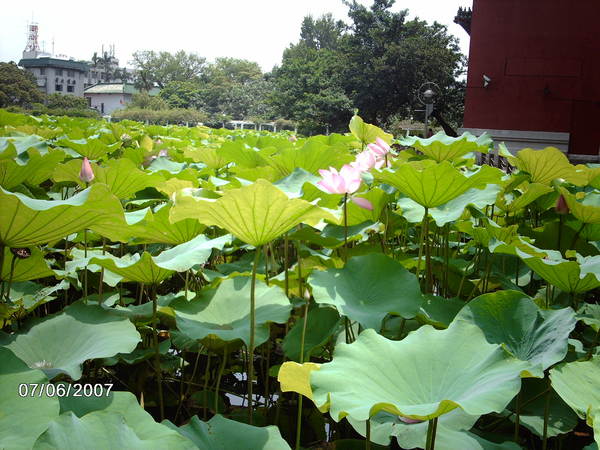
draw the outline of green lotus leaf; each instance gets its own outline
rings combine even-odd
[[[513,213],[522,209],[542,196],[554,190],[550,187],[539,183],[530,183],[521,195],[516,197],[511,193],[506,194],[505,196],[501,197],[501,201],[498,202],[498,206],[504,210]]]
[[[241,140],[238,140],[224,143],[217,151],[219,157],[230,163],[232,162],[239,166],[250,168],[254,168],[258,166],[263,166],[267,164],[267,161],[262,157],[260,153],[249,146]]]
[[[359,206],[350,199],[348,199],[348,206],[347,204],[348,216],[347,225],[350,226],[357,225],[369,221],[375,222],[379,221],[383,210],[387,203],[389,196],[382,190],[378,188],[374,188],[366,192],[356,194],[352,197],[366,199],[370,201],[373,208],[372,211]],[[382,219],[383,222],[386,219]]]
[[[398,262],[380,253],[373,253],[350,258],[343,269],[332,269],[322,272],[314,271],[307,281],[312,288],[314,298],[317,303],[334,305],[342,315],[359,322],[363,327],[380,330],[383,318],[388,314],[398,315],[408,319],[415,317],[422,303],[422,295],[416,276],[407,270]]]
[[[49,149],[46,139],[36,135],[27,135],[23,136],[16,136],[0,137],[0,147],[3,157],[10,157],[8,158],[18,157],[21,161],[26,162],[29,158],[29,150],[32,149],[42,155],[46,154]]]
[[[0,393],[0,447],[7,449],[31,449],[35,441],[47,428],[49,423],[59,416],[59,403],[57,397],[47,397],[45,389],[39,397],[39,385],[36,394],[32,396],[30,389],[25,396],[19,395],[19,386],[35,384],[42,385],[48,382],[48,378],[39,370],[31,369],[8,349],[0,347]]]
[[[202,234],[194,239],[165,251],[154,257],[147,252],[142,253],[142,255],[136,254],[120,258],[109,254],[95,256],[88,261],[92,264],[96,264],[122,277],[126,280],[149,284],[156,284],[172,276],[174,272],[183,272],[196,265],[205,263],[211,253],[213,248],[222,249],[224,245],[231,242],[231,236],[227,235],[211,240]]]
[[[478,208],[483,208],[494,203],[501,188],[498,185],[490,184],[483,189],[470,189],[464,193],[444,204],[429,209],[428,212],[439,227],[443,226],[447,223],[455,221],[459,219],[468,205],[472,205]],[[425,210],[421,205],[409,198],[402,198],[396,204],[402,209],[402,214],[409,222],[413,223],[422,222]]]
[[[72,140],[65,139],[58,141],[58,145],[72,149],[82,156],[86,157],[91,160],[96,160],[101,159],[106,156],[106,154],[114,151],[120,148],[123,142],[118,142],[108,145],[100,138],[91,137],[86,139]]]
[[[424,297],[424,301],[419,313],[417,315],[418,320],[422,322],[433,326],[437,328],[447,328],[461,309],[465,306],[465,302],[457,298],[453,298],[447,299],[442,297],[429,294],[425,294]]]
[[[546,380],[540,379],[529,378],[523,380],[521,395],[522,400],[520,408],[520,423],[541,438],[544,432],[544,415],[546,404],[546,396],[544,393],[548,387]],[[550,397],[548,416],[547,433],[548,437],[552,437],[572,431],[578,423],[578,419],[576,414],[572,410],[560,397],[552,388],[549,393]],[[511,414],[509,419],[515,422],[515,415]],[[511,405],[510,409],[514,412],[515,408]]]
[[[43,253],[35,246],[30,249],[32,255],[25,259],[15,258],[14,263],[14,269],[11,277],[11,263],[13,256],[9,248],[5,248],[4,253],[4,262],[2,269],[0,280],[6,281],[10,279],[14,282],[32,280],[55,275],[44,258]]]
[[[532,182],[541,184],[548,185],[554,180],[560,178],[576,183],[582,180],[582,175],[577,173],[576,167],[571,164],[565,154],[556,148],[552,147],[548,147],[542,150],[536,150],[528,148],[519,151],[515,157],[509,157],[509,161],[520,170],[529,174]]]
[[[353,344],[337,344],[332,362],[324,364],[310,375],[314,401],[320,408],[328,404],[331,416],[338,421],[347,414],[356,420],[364,420],[382,410],[394,414],[418,420],[427,420],[443,415],[460,406],[468,415],[479,415],[502,411],[520,389],[520,372],[529,365],[511,356],[498,345],[488,343],[478,327],[464,323],[451,325],[448,329],[438,330],[426,325],[411,333],[401,341],[391,341],[369,329],[362,332]]]
[[[467,303],[454,320],[468,322],[480,327],[489,343],[504,344],[507,350],[519,359],[530,363],[531,367],[527,369],[526,376],[543,377],[543,371],[564,358],[568,350],[568,338],[576,323],[575,314],[571,308],[565,308],[557,310],[541,310],[530,297],[519,291],[504,290],[481,295]]]
[[[187,424],[178,428],[166,420],[165,423],[195,444],[197,449],[228,450],[232,449],[245,450],[285,450],[290,448],[286,441],[282,438],[278,428],[274,426],[257,427],[234,421],[217,414],[207,422],[201,421],[197,416],[193,416]]]
[[[59,240],[71,234],[100,223],[118,218],[124,214],[121,205],[117,198],[113,196],[105,185],[99,184],[93,186],[66,200],[60,201],[49,201],[33,199],[19,193],[12,193],[0,188],[0,245],[12,247],[27,247]]]
[[[579,293],[586,292],[600,286],[600,280],[595,272],[582,270],[582,267],[590,268],[586,263],[589,260],[595,262],[597,259],[590,259],[590,257],[582,258],[578,261],[564,260],[559,252],[545,250],[548,256],[544,258],[533,256],[516,248],[516,253],[525,263],[529,267],[538,275],[549,283],[557,287],[564,292],[575,294]]]
[[[249,346],[250,334],[250,304],[247,300],[250,296],[250,277],[240,276],[224,280],[217,289],[205,289],[192,301],[178,300],[170,305],[175,310],[177,328],[184,333],[194,339],[202,339],[208,336],[214,336],[224,341],[242,340],[245,344]],[[269,322],[285,323],[290,315],[291,304],[281,289],[276,286],[268,286],[262,282],[257,281],[255,293],[256,310],[256,322],[255,343],[256,347],[269,339]]]
[[[594,428],[594,435],[596,443],[600,445],[600,389],[597,388],[600,386],[600,355],[596,355],[590,361],[581,361],[562,364],[550,370],[550,378],[554,389],[560,396],[577,414],[581,418],[586,420],[587,424]]]
[[[574,216],[583,223],[590,224],[600,224],[600,194],[592,193],[587,194],[581,202],[577,201],[576,197],[564,188],[560,187],[560,191],[565,199],[570,212]]]
[[[580,320],[597,332],[600,328],[600,304],[593,304],[587,303],[582,306],[578,312],[578,320]]]
[[[304,345],[304,356],[301,361],[308,361],[312,351],[325,343],[337,329],[340,317],[335,308],[323,307],[312,308],[308,313]],[[288,332],[283,340],[282,347],[285,355],[291,360],[300,361],[301,355],[301,341],[304,318],[300,318],[296,323],[292,329]]]
[[[80,379],[82,372],[81,365],[88,359],[109,357],[119,353],[128,353],[134,350],[141,337],[132,323],[98,306],[87,306],[78,301],[66,308],[59,314],[47,317],[41,322],[34,325],[27,333],[15,335],[6,347],[30,367],[43,370],[50,379],[61,373],[65,373],[75,380]]]
[[[94,423],[95,419],[89,420],[89,416],[103,418],[107,418],[111,424],[114,416],[120,417],[122,425],[128,428],[121,429],[126,437],[132,430],[141,442],[152,448],[194,448],[189,441],[183,438],[166,424],[157,423],[140,405],[134,395],[129,392],[113,391],[108,395],[104,395],[100,397],[75,397],[71,391],[71,395],[60,398],[61,415],[70,417],[71,424],[55,428],[48,432],[44,438],[44,442],[51,440],[55,443],[59,440],[66,439],[68,446],[65,448],[75,448],[63,433],[68,433],[70,428],[74,425],[72,432],[77,434],[82,424]],[[83,446],[78,448],[95,448],[94,443],[84,436],[79,436],[80,442]],[[114,446],[110,448],[131,448],[126,446]],[[96,433],[96,428],[92,427],[91,432]],[[78,421],[74,419],[82,417],[83,421]],[[97,415],[97,413],[107,414],[103,416]],[[61,445],[53,448],[63,448]],[[115,430],[121,428],[116,426]]]
[[[324,218],[331,216],[320,208],[306,201],[299,199],[290,199],[282,191],[266,180],[260,179],[251,185],[226,191],[222,197],[215,201],[199,199],[189,195],[178,194],[171,212],[170,219],[174,222],[184,219],[193,218],[206,225],[214,225],[227,230],[243,241],[254,246],[263,245],[273,240],[300,223],[315,224]]]
[[[208,167],[215,170],[223,167],[228,164],[228,159],[227,154],[224,154],[217,149],[211,148],[191,148],[183,150],[184,157],[194,162],[202,162]]]
[[[519,450],[522,448],[513,442],[505,442],[498,444],[488,441],[468,431],[475,423],[478,417],[469,415],[464,412],[459,407],[450,412],[441,416],[438,421],[436,432],[435,447],[440,450],[454,450],[458,449],[481,450]],[[396,439],[399,445],[403,448],[425,448],[428,424],[426,421],[412,424],[403,422],[395,417],[392,428],[391,433]]]
[[[274,183],[277,187],[287,194],[289,198],[297,198],[302,197],[304,193],[303,190],[305,184],[308,183],[314,186],[321,178],[301,168],[296,168],[290,174]]]
[[[284,149],[278,154],[268,159],[269,165],[276,169],[280,175],[284,177],[290,175],[297,169],[302,169],[315,175],[319,169],[334,167],[338,168],[353,160],[353,156],[347,151],[345,147],[331,146],[314,139],[308,139],[302,148],[293,147]]]
[[[0,187],[9,190],[21,184],[27,177],[29,172],[27,165],[21,165],[11,159],[0,160]]]
[[[211,254],[213,249],[221,250],[226,245],[231,244],[233,237],[230,235],[225,235],[214,239],[210,239],[204,235],[197,235],[194,239],[164,251],[153,259],[157,266],[161,268],[181,272],[185,271],[196,265],[203,264],[207,261]]]
[[[350,131],[356,138],[362,142],[363,146],[375,142],[377,137],[383,139],[386,143],[391,144],[393,137],[393,135],[386,133],[379,127],[364,122],[362,118],[355,114],[350,121],[349,126]]]
[[[186,219],[173,223],[169,222],[170,206],[164,206],[153,213],[149,212],[144,219],[131,228],[131,233],[135,238],[135,243],[162,243],[178,245],[190,241],[204,231],[206,227],[194,219]]]
[[[56,298],[53,294],[61,290],[68,290],[70,285],[67,281],[63,280],[61,282],[50,286],[45,286],[29,281],[12,283],[9,296],[12,304],[18,308],[22,308],[26,311],[31,311],[40,305],[53,300]]]
[[[121,159],[112,159],[107,162],[106,167],[101,167],[94,163],[91,163],[95,177],[91,184],[102,183],[107,185],[112,193],[119,199],[127,199],[134,195],[135,193],[148,187],[153,187],[164,181],[163,177],[158,174],[148,174],[138,169],[133,162],[128,159],[123,158]],[[79,179],[82,161],[76,159],[56,167],[53,176],[54,182],[63,182],[65,181],[74,182],[82,186],[85,184]]]
[[[453,167],[451,163],[447,161],[438,164],[431,161],[423,161],[416,163],[406,163],[399,166],[394,172],[388,169],[374,173],[375,178],[394,187],[423,207],[432,208],[443,205],[474,188],[479,189],[485,188],[489,184],[499,184],[502,172],[498,169],[487,166],[483,166],[478,170],[465,176],[461,171]]]
[[[399,142],[401,145],[413,147],[420,151],[426,156],[438,162],[455,160],[461,158],[469,153],[477,151],[486,154],[493,141],[486,132],[478,137],[466,132],[458,137],[450,137],[444,133],[440,132],[426,139],[414,136],[409,136],[402,138]]]
[[[150,285],[159,283],[171,277],[176,271],[160,267],[156,263],[154,258],[147,252],[143,252],[142,254],[126,255],[120,258],[109,254],[95,256],[90,259],[90,263],[103,267],[113,273],[120,276],[125,280],[148,284]]]

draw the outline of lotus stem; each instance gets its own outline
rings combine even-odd
[[[546,372],[545,377],[547,384],[547,390],[546,394],[544,412],[543,431],[542,450],[547,450],[548,431],[549,411],[550,407],[551,387],[551,383]]]
[[[266,246],[263,246],[264,254],[264,259],[265,277],[265,281],[268,287],[269,283],[269,279],[268,260],[268,245],[264,245]]]
[[[432,283],[431,258],[431,254],[429,235],[429,225],[428,208],[425,208],[424,221],[425,219],[425,246],[426,268],[426,274],[425,293],[431,293]]]
[[[559,252],[563,253],[561,248],[562,232],[563,227],[564,215],[561,214],[559,217],[559,225],[558,232],[557,247]]]
[[[99,283],[98,285],[99,303],[102,303],[103,299],[102,298],[103,289],[104,267],[101,268]],[[106,238],[102,237],[102,255],[105,255],[106,251]]]
[[[255,341],[255,296],[256,274],[262,247],[263,246],[258,246],[255,251],[255,256],[252,271],[250,299],[250,339],[248,351],[248,381],[247,379],[248,387],[248,404],[249,424],[253,426],[253,388],[254,366],[253,361]]]
[[[0,245],[0,300],[1,302],[3,297],[4,291],[4,281],[2,278],[2,272],[3,268],[4,260],[5,245],[1,244]]]
[[[9,276],[7,285],[6,294],[6,300],[10,302],[10,291],[12,284],[13,277],[16,260],[16,255],[13,254],[11,261]]]
[[[157,379],[157,383],[159,399],[160,421],[164,420],[164,403],[162,385],[162,373],[160,365],[160,355],[158,339],[158,325],[157,306],[156,285],[154,285],[151,290],[152,306],[153,341],[155,353],[155,368]]]
[[[370,417],[368,417],[366,423],[366,437],[365,448],[366,450],[370,450],[371,448],[371,430]]]
[[[207,398],[207,394],[209,378],[210,359],[211,357],[209,352],[207,352],[207,361],[205,369],[204,378],[204,389],[203,387],[204,395],[204,406],[203,417],[206,422],[208,414],[208,409],[207,405],[208,401]],[[198,353],[198,357],[196,361],[197,364],[198,360],[200,353]],[[193,375],[192,373],[192,378],[195,373],[195,369]]]
[[[423,251],[424,235],[425,237],[426,225],[424,225],[424,221],[425,223],[427,216],[428,218],[428,210],[426,207],[425,210],[424,216],[422,222],[420,237],[419,242],[419,249],[416,273],[417,280],[419,279],[421,263]]]
[[[298,394],[298,404],[297,421],[296,430],[295,449],[298,450],[300,449],[301,427],[302,415],[303,402],[303,398],[302,394]]]
[[[289,243],[288,239],[288,235],[286,232],[284,239],[284,265],[285,287],[285,294],[289,299],[289,275],[288,271],[289,265],[288,257],[289,257],[288,245]]]
[[[516,397],[515,418],[514,439],[515,443],[517,443],[518,445],[519,439],[520,420],[521,404],[521,392],[519,392]]]
[[[437,425],[438,419],[437,417],[434,418],[429,420],[428,425],[427,433],[426,444],[425,450],[434,450],[435,445],[435,441],[437,429]]]
[[[86,260],[86,264],[84,272],[84,295],[85,301],[87,304],[88,288],[88,280],[87,269],[88,265]],[[87,229],[84,229],[84,258],[87,258]]]
[[[185,274],[184,291],[186,300],[188,300],[188,295],[189,277],[189,269],[187,269]]]
[[[218,408],[219,390],[222,377],[226,363],[227,359],[227,346],[224,347],[223,357],[219,370],[216,383],[215,396],[214,406],[215,414],[219,414]]]
[[[348,193],[344,194],[343,212],[344,220],[344,263],[347,262],[348,256],[348,235],[347,214],[347,205]]]
[[[270,380],[269,371],[271,355],[271,349],[270,342],[267,342],[266,356],[265,381],[264,383],[265,387],[265,416],[267,418],[269,405],[271,401],[270,392],[270,386],[269,382]],[[269,327],[269,336],[270,334],[270,325]]]

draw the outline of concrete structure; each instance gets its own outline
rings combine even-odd
[[[597,21],[600,14],[600,2],[596,0],[474,0],[471,22],[465,28],[471,35],[464,121],[464,129],[477,134],[487,130],[495,140],[505,142],[511,152],[525,147],[536,148],[555,146],[568,153],[570,158],[580,161],[597,161],[600,149],[600,44]]]
[[[122,83],[105,83],[92,86],[85,89],[84,94],[85,98],[88,99],[88,105],[93,108],[97,109],[101,114],[110,115],[114,110],[122,109],[131,101],[132,95],[138,91],[132,84]],[[161,91],[156,88],[149,91],[149,95],[156,96]]]
[[[66,95],[71,95],[83,97],[85,79],[88,69],[87,64],[71,60],[60,59],[48,57],[35,57],[21,59],[19,65],[33,74],[36,79],[36,83],[40,90],[46,94],[52,94],[56,93]]]

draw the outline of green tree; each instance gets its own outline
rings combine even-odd
[[[34,103],[39,103],[43,101],[44,97],[36,85],[35,79],[31,73],[21,69],[13,62],[5,63],[0,61],[0,107],[5,107],[13,105],[24,106],[28,106]]]
[[[200,77],[204,72],[206,65],[206,59],[197,55],[180,50],[174,54],[168,52],[138,51],[134,53],[132,63],[136,71],[135,83],[140,89],[149,90],[157,84],[161,89],[168,83],[174,81],[189,81]]]
[[[344,90],[342,77],[344,70],[343,56],[338,51],[327,48],[316,48],[312,41],[307,43],[302,40],[297,45],[293,45],[284,52],[281,66],[275,69],[273,74],[275,87],[271,99],[278,115],[298,122],[300,132],[308,134],[330,131],[345,131],[352,114],[352,102]]]
[[[419,105],[416,96],[419,86],[426,81],[437,82],[443,94],[436,101],[436,107],[441,113],[456,107],[457,93],[460,93],[460,84],[455,81],[464,69],[464,58],[460,52],[457,39],[448,33],[447,27],[436,22],[430,25],[426,22],[418,19],[406,21],[407,9],[395,13],[390,10],[396,0],[375,0],[369,9],[353,0],[344,2],[349,8],[348,14],[351,20],[350,32],[345,35],[341,47],[345,59],[344,88],[365,120],[376,123],[383,123],[391,116],[398,113],[408,116],[410,111]]]
[[[334,20],[332,14],[328,13],[315,20],[311,15],[304,17],[301,27],[300,39],[306,46],[317,50],[322,49],[329,49],[333,50],[338,49],[342,34],[347,28],[343,22]]]
[[[51,109],[75,109],[84,110],[88,108],[88,104],[85,98],[81,97],[77,97],[72,95],[64,95],[56,93],[46,96],[46,106]]]

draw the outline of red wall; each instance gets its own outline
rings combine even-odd
[[[569,153],[597,155],[600,149],[600,0],[473,0],[473,8],[464,126],[470,128],[564,132],[571,132]],[[483,73],[493,79],[487,88],[483,88]]]

